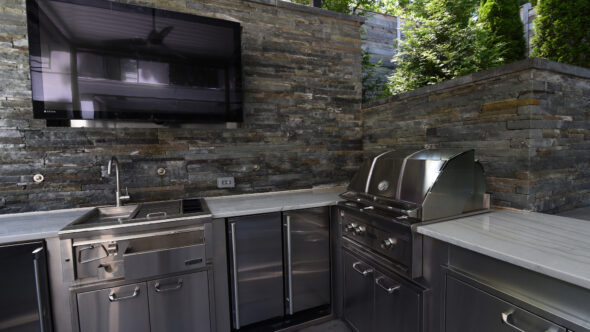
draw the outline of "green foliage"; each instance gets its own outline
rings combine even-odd
[[[322,7],[325,9],[338,12],[350,14],[362,14],[359,9],[392,15],[400,14],[398,9],[403,7],[409,3],[409,0],[322,0]],[[309,0],[289,0],[300,4],[309,5]]]
[[[396,69],[390,79],[388,86],[390,93],[395,94],[440,82],[477,71],[487,69],[503,63],[504,43],[491,43],[490,36],[480,24],[474,21],[477,5],[477,0],[416,0],[410,4],[407,11],[405,25],[406,39],[397,42],[398,51],[394,58]]]
[[[479,11],[478,19],[485,31],[490,35],[488,48],[495,44],[502,43],[506,46],[504,54],[505,62],[508,63],[524,59],[526,52],[526,43],[523,32],[523,24],[520,18],[520,7],[517,0],[481,0]]]
[[[537,12],[537,16],[534,22],[535,26],[534,31],[532,56],[545,58],[551,60],[590,68],[590,0],[539,0],[536,8]]]
[[[378,70],[382,67],[381,62],[377,63],[373,63],[371,60],[371,56],[368,51],[362,50],[362,98],[363,102],[365,102],[376,99],[384,94],[385,85],[385,81],[382,77],[378,75]]]

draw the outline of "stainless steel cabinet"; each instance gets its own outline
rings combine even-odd
[[[374,278],[374,269],[368,265],[356,259],[348,253],[344,253],[344,289],[345,293],[344,302],[344,317],[358,332],[372,332],[373,306],[373,294],[374,288],[373,284]]]
[[[494,332],[535,331],[567,332],[565,328],[551,322],[496,297],[451,276],[446,276],[445,330],[449,332],[459,331],[468,332]]]
[[[233,325],[237,329],[243,326],[275,317],[283,316],[283,274],[281,221],[280,213],[272,213],[270,214],[258,215],[234,218],[229,218],[230,256],[230,265],[232,285]]]
[[[365,262],[360,258],[344,250],[343,254],[344,264],[344,319],[358,332],[368,332],[375,331],[384,332],[388,331],[395,332],[419,332],[421,328],[421,309],[422,303],[421,292],[410,287],[398,277],[388,273],[383,273]]]
[[[77,294],[79,316],[80,332],[145,332],[150,330],[149,321],[149,316],[147,296],[147,288],[145,283],[134,284],[88,292]]]
[[[283,228],[285,263],[286,314],[290,315],[305,310],[328,304],[330,303],[330,252],[329,229],[329,208],[318,208],[289,211],[283,214]]]
[[[209,295],[206,271],[198,273],[171,278],[155,280],[148,282],[149,308],[150,316],[151,332],[168,332],[172,331],[203,332],[210,330],[209,301]]]
[[[210,332],[210,321],[209,298],[207,271],[170,278],[162,279],[81,293],[77,295],[80,332],[166,332],[170,331],[181,332]]]

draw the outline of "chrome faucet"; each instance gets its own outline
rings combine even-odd
[[[127,189],[126,191],[126,195],[121,195],[120,184],[120,172],[119,163],[118,159],[114,156],[109,160],[108,164],[108,168],[107,171],[108,175],[112,175],[112,167],[113,163],[115,165],[116,183],[116,206],[119,207],[121,206],[121,201],[126,201],[130,199],[130,197]]]

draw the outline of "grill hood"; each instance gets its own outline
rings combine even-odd
[[[476,211],[489,209],[489,196],[485,192],[485,178],[482,165],[474,159],[474,150],[440,149],[427,149],[418,151],[398,150],[385,152],[370,160],[365,161],[352,179],[347,192],[341,195],[345,199],[362,203],[384,210],[400,213],[422,221],[432,220],[465,214]]]

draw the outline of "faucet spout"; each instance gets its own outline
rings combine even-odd
[[[127,191],[127,195],[122,196],[121,194],[120,183],[120,170],[119,163],[118,159],[114,156],[109,160],[107,168],[107,174],[109,175],[113,174],[112,173],[113,164],[115,168],[116,184],[116,193],[115,191],[116,199],[116,206],[119,207],[121,206],[121,201],[130,199],[130,198]]]

